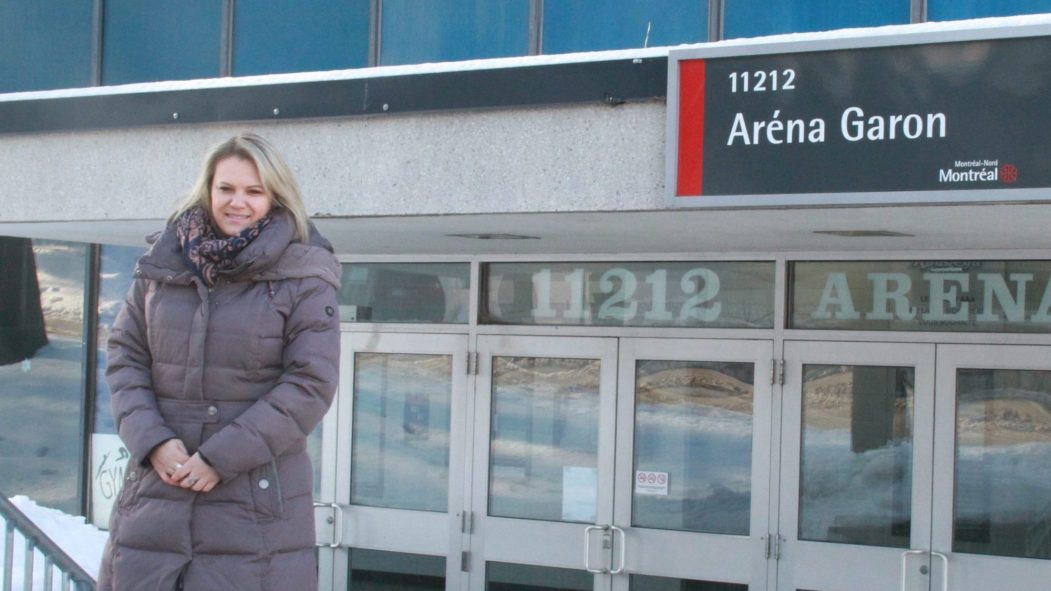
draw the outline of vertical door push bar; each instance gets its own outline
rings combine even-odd
[[[612,525],[604,524],[602,525],[594,525],[585,527],[585,569],[589,572],[595,574],[609,574],[613,575],[623,573],[626,561],[626,535],[623,529]],[[590,565],[591,553],[591,538],[594,531],[602,531],[604,539],[609,541],[610,557],[611,568],[595,568]],[[618,535],[620,538],[618,557],[618,564],[613,564],[612,548]]]

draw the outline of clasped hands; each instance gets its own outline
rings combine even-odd
[[[209,492],[219,483],[221,479],[218,473],[202,459],[199,453],[189,456],[184,444],[180,439],[174,438],[164,442],[153,449],[149,456],[150,463],[163,482],[169,485],[192,490],[196,492]]]

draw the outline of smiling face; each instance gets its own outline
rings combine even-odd
[[[211,187],[211,214],[216,226],[225,237],[233,236],[253,225],[268,214],[272,206],[272,199],[263,184],[254,163],[236,156],[230,156],[221,160],[216,164]]]

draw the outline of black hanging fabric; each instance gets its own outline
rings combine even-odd
[[[41,303],[32,243],[28,238],[0,237],[0,366],[16,363],[32,357],[36,351],[48,343]]]

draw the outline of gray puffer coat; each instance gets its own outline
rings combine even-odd
[[[122,311],[115,320],[109,344],[107,374],[118,432],[132,456],[112,517],[110,536],[100,570],[99,591],[232,591],[316,590],[317,572],[312,501],[312,471],[305,445],[306,437],[322,419],[334,396],[338,377],[339,337],[336,291],[341,270],[329,243],[312,228],[310,244],[296,243],[290,216],[281,210],[259,236],[237,256],[235,269],[221,273],[216,285],[209,290],[183,263],[174,228],[170,225],[136,267],[134,281]],[[173,437],[181,438],[191,455],[199,450],[223,478],[208,494],[165,485],[146,459],[152,448]]]

